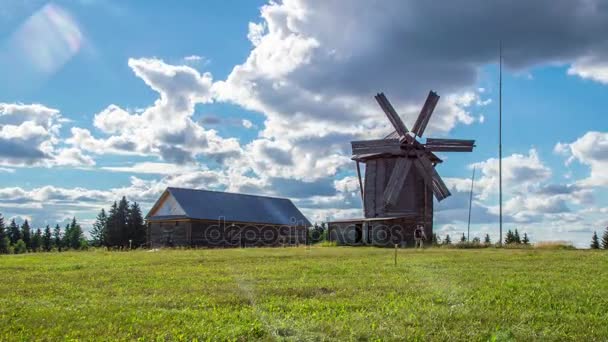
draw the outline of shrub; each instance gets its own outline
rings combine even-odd
[[[565,250],[576,249],[572,244],[572,242],[566,241],[542,241],[535,244],[534,247],[538,249],[555,249],[559,250],[563,249]]]
[[[317,245],[317,246],[324,247],[333,247],[337,246],[337,243],[334,241],[324,241],[318,244]]]
[[[14,248],[14,254],[23,254],[27,252],[27,247],[25,243],[22,239],[19,239],[15,244],[13,248]]]

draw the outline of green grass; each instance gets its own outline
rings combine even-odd
[[[550,250],[458,250],[440,249],[399,251],[397,267],[393,263],[393,249],[328,247],[324,248],[299,248],[114,252],[80,252],[0,256],[0,340],[194,340],[490,340],[608,340],[608,253],[589,251]]]

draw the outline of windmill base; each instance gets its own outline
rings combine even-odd
[[[432,226],[432,221],[424,223],[423,217],[419,216],[401,216],[399,217],[365,218],[355,219],[350,219],[334,221],[328,224],[329,229],[328,234],[330,241],[335,241],[337,245],[354,246],[371,246],[392,247],[396,244],[402,247],[415,247],[414,231],[419,224],[425,226],[425,233],[427,237],[426,243],[430,244],[433,231]]]

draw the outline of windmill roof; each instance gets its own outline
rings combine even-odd
[[[265,224],[311,226],[310,222],[289,199],[236,193],[205,190],[168,187],[150,211],[146,217],[147,220],[180,219],[179,218],[207,220],[217,220],[223,217],[226,221],[247,222]],[[152,215],[167,195],[171,195],[184,212],[178,215]]]

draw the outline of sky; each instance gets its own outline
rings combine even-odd
[[[435,206],[434,230],[441,236],[458,236],[466,230],[471,174],[476,169],[471,226],[471,236],[498,238],[498,78],[499,40],[503,46],[503,201],[504,229],[517,229],[535,241],[564,240],[585,248],[594,230],[601,233],[608,223],[608,81],[608,2],[599,0],[552,0],[520,1],[453,0],[448,3],[401,0],[373,1],[365,0],[205,1],[4,0],[0,4],[0,210],[5,219],[30,220],[34,226],[63,223],[75,215],[88,231],[98,211],[124,195],[147,211],[167,185],[288,197],[314,222],[362,216],[359,188],[349,141],[380,138],[391,132],[390,124],[372,97],[379,92],[385,93],[410,128],[430,89],[442,96],[423,137],[476,139],[473,153],[440,153],[443,163],[436,167],[453,194]]]

